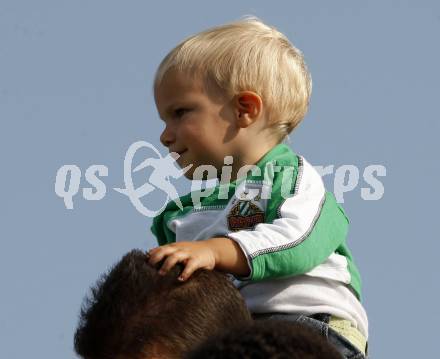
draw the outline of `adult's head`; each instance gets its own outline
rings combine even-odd
[[[177,267],[165,276],[158,275],[157,270],[148,265],[144,252],[134,250],[125,255],[108,273],[102,276],[91,290],[91,294],[86,298],[81,311],[79,323],[74,340],[76,352],[85,359],[130,359],[177,358],[203,341],[209,335],[251,320],[250,315],[238,291],[226,276],[214,271],[198,271],[186,282],[177,281],[181,268]]]
[[[232,359],[340,359],[343,357],[327,341],[307,327],[287,321],[273,320],[261,320],[251,324],[247,324],[235,329],[217,336],[214,336],[202,344],[193,351],[187,354],[186,359],[221,359],[225,358]]]

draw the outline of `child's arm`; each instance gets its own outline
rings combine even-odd
[[[243,279],[255,281],[266,279],[288,277],[304,274],[323,263],[335,252],[344,251],[349,222],[343,210],[338,204],[334,196],[326,191],[320,175],[307,161],[298,155],[298,169],[294,176],[294,187],[284,187],[291,190],[287,196],[283,196],[283,179],[286,175],[289,179],[289,173],[284,171],[276,174],[273,181],[271,196],[266,209],[266,221],[255,226],[253,230],[242,230],[224,235],[236,241],[245,254],[251,270],[250,275]]]
[[[248,276],[250,272],[246,257],[237,242],[226,237],[217,237],[206,240],[193,242],[178,242],[158,247],[149,251],[149,264],[155,265],[164,260],[159,272],[161,274],[166,274],[176,263],[180,262],[185,264],[185,268],[179,278],[179,280],[186,280],[198,269],[218,269],[239,276]]]

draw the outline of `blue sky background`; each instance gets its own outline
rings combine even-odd
[[[72,339],[81,302],[89,286],[127,251],[133,248],[149,248],[155,244],[149,231],[151,220],[138,213],[127,198],[110,188],[123,186],[123,159],[128,146],[139,139],[151,142],[165,154],[158,141],[162,126],[155,109],[151,88],[155,70],[166,53],[185,37],[201,30],[251,14],[276,27],[303,51],[313,78],[313,92],[310,110],[302,125],[291,137],[291,147],[314,165],[356,165],[361,173],[358,186],[344,196],[344,207],[352,221],[348,241],[362,274],[364,301],[370,320],[370,345],[373,358],[395,358],[434,357],[439,311],[438,253],[440,249],[438,230],[439,173],[438,162],[440,55],[440,3],[435,1],[310,1],[270,2],[256,1],[227,2],[177,1],[24,1],[0,0],[0,7],[0,225],[0,357],[9,359],[36,358],[74,358]],[[107,194],[101,201],[85,201],[80,193],[74,197],[74,210],[67,210],[54,190],[56,172],[63,164],[76,164],[83,173],[92,163],[108,166]],[[380,179],[385,189],[384,196],[378,201],[364,201],[361,196],[361,187],[369,187],[362,177],[363,170],[372,163],[385,166],[388,174]],[[174,182],[182,195],[189,188],[184,179]],[[155,206],[164,198],[156,194],[147,200]],[[327,188],[333,191],[333,176],[325,176]],[[81,187],[89,186],[82,178]]]

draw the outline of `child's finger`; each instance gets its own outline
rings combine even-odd
[[[176,252],[166,258],[159,271],[159,275],[164,275],[175,266],[178,262],[182,262],[183,261],[187,258],[187,254],[183,252]]]
[[[197,269],[201,268],[201,266],[198,261],[194,259],[190,259],[186,264],[184,269],[178,279],[181,281],[184,281],[188,279]]]
[[[164,247],[159,247],[149,252],[150,256],[149,255],[148,263],[153,266],[154,266],[164,259],[164,257],[168,256],[175,252],[177,250],[176,249],[170,246],[162,246]]]

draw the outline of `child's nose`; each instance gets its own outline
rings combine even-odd
[[[166,147],[169,147],[175,140],[175,135],[173,130],[168,126],[166,126],[160,137],[160,140],[162,144]]]

